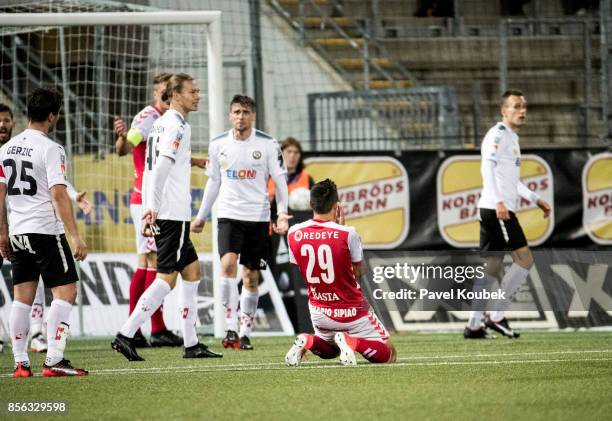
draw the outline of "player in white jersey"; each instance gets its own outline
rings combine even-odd
[[[274,228],[277,233],[283,234],[287,231],[289,217],[287,213],[288,193],[285,168],[281,151],[275,139],[253,127],[256,117],[256,108],[254,100],[244,95],[237,95],[231,100],[229,118],[234,128],[210,140],[209,151],[208,179],[198,215],[191,225],[192,232],[201,232],[214,204],[217,199],[218,241],[222,275],[221,283],[222,299],[226,314],[227,333],[222,346],[247,350],[253,349],[250,339],[258,302],[259,271],[266,268],[268,258],[270,209],[267,191],[268,180],[271,176],[276,185],[277,221]],[[243,292],[239,298],[237,272],[238,254],[243,268]],[[238,335],[238,306],[240,302],[240,332]]]
[[[142,206],[142,186],[146,157],[146,141],[154,122],[169,108],[169,103],[163,94],[172,73],[161,73],[153,78],[153,91],[154,103],[147,106],[134,117],[128,131],[125,122],[118,117],[115,118],[114,127],[117,138],[115,144],[115,151],[120,157],[132,152],[134,171],[134,184],[130,200],[130,211],[135,229],[136,249],[138,258],[137,267],[131,279],[129,291],[129,314],[132,313],[141,295],[154,281],[156,277],[157,252],[154,237],[145,237],[141,232]],[[151,316],[151,335],[149,343],[139,330],[135,333],[134,342],[136,347],[158,346],[182,346],[182,339],[167,329],[163,318],[163,305]]]
[[[57,122],[62,101],[62,95],[53,90],[37,89],[28,97],[27,110],[29,122],[26,130],[13,138],[0,149],[0,251],[2,256],[11,260],[14,289],[14,299],[11,310],[10,331],[15,362],[14,377],[32,377],[27,350],[27,344],[31,309],[40,275],[47,288],[51,288],[53,297],[47,319],[47,334],[48,350],[42,373],[44,377],[81,376],[89,374],[86,370],[74,368],[64,356],[72,305],[76,297],[76,282],[78,278],[72,253],[64,234],[64,226],[68,230],[74,247],[74,257],[82,261],[87,255],[86,245],[79,235],[66,187],[66,160],[63,148],[48,137],[48,133]],[[7,208],[10,212],[7,225]]]
[[[39,282],[37,288],[35,297],[32,306],[30,321],[30,335],[31,339],[30,348],[32,352],[47,352],[46,332],[43,332],[44,327],[43,322],[45,294],[44,289],[44,283]],[[15,126],[15,120],[12,110],[6,104],[0,103],[0,145],[7,143],[12,137],[12,132]],[[92,209],[92,204],[85,198],[86,192],[77,192],[68,181],[66,187],[69,196],[79,207],[85,214],[89,214]],[[2,352],[2,336],[0,336],[0,352]],[[4,261],[0,255],[0,267]]]
[[[485,320],[485,326],[511,338],[519,338],[519,333],[511,329],[503,312],[513,296],[526,279],[533,262],[533,257],[522,229],[515,214],[517,202],[519,196],[536,203],[547,218],[551,211],[550,205],[522,183],[520,179],[520,165],[521,159],[518,132],[525,122],[527,111],[527,105],[523,93],[517,90],[508,90],[502,96],[501,109],[502,121],[495,124],[487,133],[481,146],[483,190],[478,204],[480,224],[480,250],[486,262],[486,274],[481,283],[474,288],[483,288],[488,284],[492,284],[503,268],[502,260],[505,251],[511,251],[514,262],[506,272],[501,282],[501,288],[505,291],[506,301],[498,304]],[[465,339],[481,339],[490,337],[481,323],[484,308],[477,308],[470,312],[470,319],[464,333]]]
[[[146,162],[143,185],[144,219],[144,232],[154,234],[157,248],[157,278],[141,296],[134,310],[112,342],[112,348],[121,353],[130,361],[144,360],[136,352],[133,341],[134,334],[159,306],[175,285],[179,271],[183,281],[179,293],[179,306],[184,345],[183,358],[197,358],[222,357],[199,342],[196,331],[198,287],[200,282],[200,265],[196,251],[189,237],[189,229],[191,218],[191,127],[185,120],[189,113],[198,109],[200,91],[195,80],[187,74],[179,73],[172,76],[168,82],[165,95],[172,100],[170,109],[155,121],[147,139]]]

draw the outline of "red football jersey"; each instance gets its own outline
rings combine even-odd
[[[290,262],[298,266],[307,285],[310,304],[332,319],[343,322],[348,322],[367,315],[370,306],[363,295],[358,282],[353,272],[352,264],[363,260],[363,254],[361,240],[354,228],[338,224],[333,221],[312,219],[303,223],[295,225],[289,230],[288,238]]]
[[[146,158],[146,143],[148,135],[155,120],[163,114],[158,108],[153,105],[148,105],[135,116],[130,127],[133,129],[137,129],[143,135],[143,140],[136,146],[133,149],[134,179],[134,188],[132,192],[130,203],[133,204],[142,204],[142,190],[143,174]]]

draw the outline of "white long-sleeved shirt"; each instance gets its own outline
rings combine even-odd
[[[541,197],[526,187],[520,180],[520,171],[521,155],[518,135],[506,124],[499,122],[487,132],[481,146],[481,175],[483,179],[483,190],[477,207],[487,209],[496,209],[497,203],[503,201],[507,209],[514,212],[517,206],[518,195],[532,202],[536,202]]]

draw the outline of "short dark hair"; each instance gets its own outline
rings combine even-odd
[[[7,105],[3,103],[0,103],[0,112],[6,112],[10,114],[11,119],[14,119],[14,116],[12,111],[10,107]]]
[[[325,214],[331,211],[334,204],[338,202],[338,194],[336,185],[331,179],[326,179],[313,185],[310,191],[310,205],[316,214]]]
[[[63,96],[61,93],[54,89],[50,88],[36,88],[29,96],[27,102],[27,116],[29,120],[36,122],[42,122],[46,120],[50,114],[58,115],[62,104]]]
[[[170,76],[167,81],[168,82],[165,90],[162,94],[162,101],[166,102],[172,99],[173,92],[181,92],[183,87],[184,82],[196,80],[192,76],[185,73],[177,73]]]
[[[153,77],[153,84],[156,85],[162,83],[168,82],[168,81],[172,76],[173,74],[171,73],[163,72]]]
[[[499,105],[504,106],[505,104],[507,99],[511,96],[524,96],[523,92],[521,90],[515,89],[509,89],[504,92],[501,97],[501,104]]]
[[[236,94],[232,99],[230,103],[230,112],[231,110],[233,105],[236,104],[249,108],[254,112],[256,111],[256,104],[254,100],[248,96],[239,94]]]

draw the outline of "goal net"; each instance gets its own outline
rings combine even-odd
[[[113,124],[114,116],[120,116],[129,127],[133,117],[153,100],[152,78],[161,72],[188,73],[198,82],[202,93],[199,111],[189,115],[188,120],[192,127],[192,152],[195,157],[205,157],[209,138],[224,129],[224,109],[221,52],[221,11],[160,12],[103,2],[67,2],[69,9],[41,1],[1,10],[0,19],[0,102],[10,105],[17,121],[13,135],[24,129],[27,95],[36,87],[54,87],[62,91],[64,98],[61,118],[52,136],[67,149],[69,178],[77,190],[86,192],[95,209],[89,216],[77,211],[77,222],[91,253],[90,258],[80,266],[82,283],[78,311],[73,312],[72,333],[103,335],[115,333],[127,316],[129,282],[136,263],[134,231],[129,208],[134,171],[131,155],[120,157],[115,154]],[[203,331],[212,331],[213,315],[213,272],[210,259],[206,259],[200,290],[200,323]],[[203,169],[194,168],[192,177],[193,213],[197,211],[206,179]],[[211,252],[213,244],[210,223],[203,235],[193,235],[197,251]],[[166,322],[178,329],[178,312],[167,313]],[[9,298],[7,282],[2,282],[3,293]],[[3,306],[0,316],[8,319],[7,306]],[[165,307],[176,309],[171,297]]]

